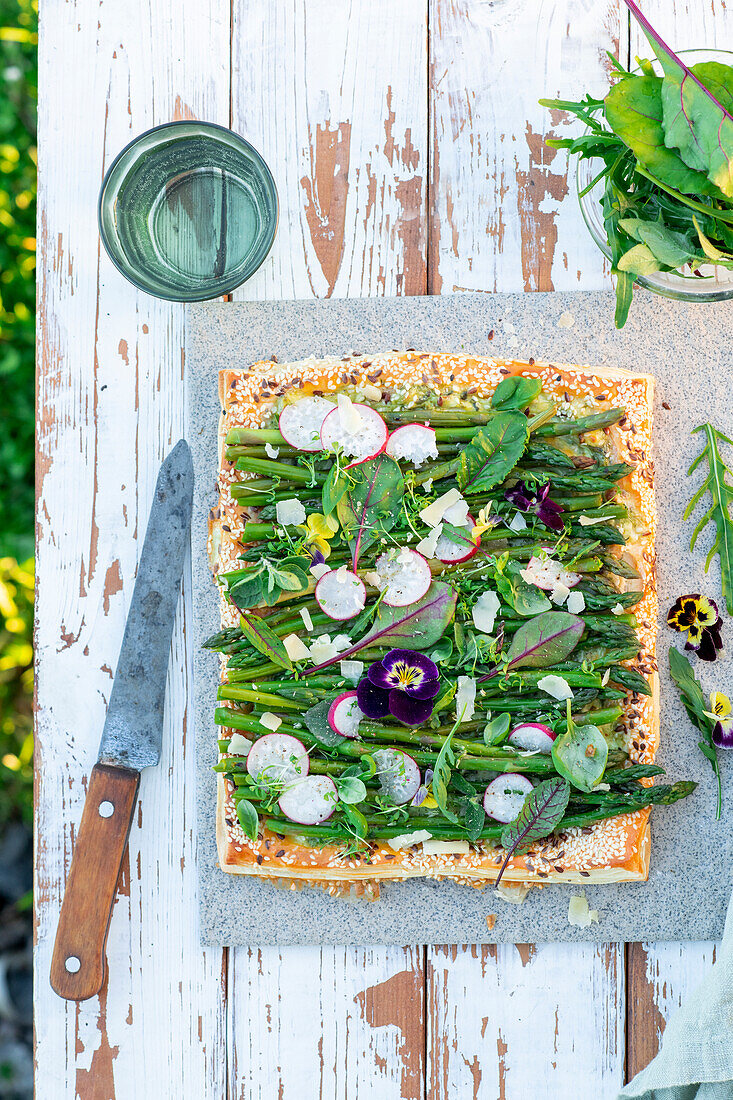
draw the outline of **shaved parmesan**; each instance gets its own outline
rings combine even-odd
[[[290,498],[283,501],[278,501],[276,505],[276,514],[277,522],[286,526],[293,525],[298,525],[304,523],[306,518],[306,511],[302,503],[297,498]]]
[[[464,499],[462,499],[451,505],[443,512],[443,520],[455,526],[461,527],[466,524],[469,509],[468,502]]]
[[[313,630],[313,625],[311,617],[309,612],[307,608],[300,608],[300,614],[306,629],[310,632]]]
[[[279,454],[279,448],[272,446],[268,441],[265,445],[265,452],[268,457],[272,459],[276,459]]]
[[[464,840],[445,841],[434,839],[425,839],[422,844],[422,853],[425,855],[448,854],[467,854],[470,850],[470,846],[468,841]]]
[[[624,613],[625,609],[621,603],[617,603],[611,610],[614,615],[618,616]]]
[[[442,522],[439,522],[435,528],[424,538],[416,545],[416,550],[428,558],[434,557],[436,550],[437,544],[442,535],[443,527]]]
[[[616,518],[612,516],[604,516],[590,517],[586,515],[580,515],[578,521],[580,525],[584,527],[598,524]]]
[[[253,742],[236,731],[231,737],[226,751],[231,755],[246,756],[252,746]]]
[[[422,488],[425,493],[430,493],[432,489],[433,479],[429,477],[423,484]]]
[[[574,614],[580,614],[585,608],[585,601],[583,593],[579,591],[573,591],[568,595],[566,607],[567,611]]]
[[[569,924],[582,928],[588,928],[590,924],[599,922],[599,914],[597,910],[590,910],[588,902],[585,894],[571,896],[569,903],[568,914],[568,920]]]
[[[608,683],[610,678],[610,668],[607,668],[605,671],[601,681],[601,686],[605,687]]]
[[[296,661],[308,658],[310,654],[308,648],[296,634],[292,633],[284,637],[283,641],[287,654],[291,661]]]
[[[486,591],[477,600],[472,609],[472,615],[473,621],[477,629],[486,634],[491,634],[493,630],[497,613],[500,607],[500,601],[496,593],[492,591]]]
[[[463,500],[459,491],[455,488],[451,488],[450,490],[420,511],[419,516],[428,527],[436,527],[450,508]]]
[[[329,634],[320,635],[309,647],[309,653],[311,661],[315,664],[332,659],[337,656],[339,652],[349,648],[351,644],[351,640],[347,635],[339,634],[332,641]]]
[[[363,579],[365,583],[373,587],[379,587],[380,581],[379,573],[378,575],[375,571],[369,571],[363,574]]]
[[[521,513],[517,512],[509,524],[509,529],[515,532],[518,532],[526,529],[527,525],[526,521]]]
[[[359,433],[363,426],[363,420],[359,410],[355,408],[350,398],[345,393],[339,393],[337,399],[339,413],[342,427],[348,434],[355,435]]]
[[[465,676],[459,676],[457,681],[456,702],[456,711],[458,722],[469,721],[472,717],[475,709],[476,683],[475,679]]]
[[[376,403],[381,401],[382,397],[382,391],[377,387],[369,383],[363,385],[362,390],[363,395],[366,400]]]
[[[512,904],[521,905],[525,900],[530,888],[528,885],[522,883],[511,885],[506,885],[502,882],[494,891],[495,895],[507,902]]]
[[[264,712],[259,719],[261,725],[273,732],[277,730],[282,723],[282,718],[271,712]]]
[[[309,570],[312,575],[318,580],[326,573],[330,571],[331,567],[324,562],[312,565]]]
[[[406,848],[431,839],[431,834],[425,830],[417,830],[410,833],[401,834],[397,836],[387,839],[387,845],[395,851],[400,851]]]
[[[540,678],[537,683],[538,688],[555,699],[561,701],[574,698],[574,694],[568,683],[563,677],[553,674]]]
[[[557,605],[562,605],[567,600],[571,593],[571,589],[561,582],[558,582],[551,592],[550,597],[551,602]]]
[[[342,660],[340,666],[341,675],[355,683],[360,679],[364,669],[364,664],[362,661]]]

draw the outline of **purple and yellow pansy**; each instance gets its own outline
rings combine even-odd
[[[439,673],[437,665],[423,653],[402,649],[393,649],[384,657],[370,666],[367,675],[357,684],[357,700],[360,708],[367,718],[377,720],[391,715],[406,726],[419,726],[431,717],[435,698],[439,691]]]
[[[699,658],[705,661],[714,661],[722,646],[721,632],[722,622],[716,603],[710,598],[699,593],[691,593],[678,598],[667,614],[667,623],[673,629],[687,635],[685,650],[696,652]]]

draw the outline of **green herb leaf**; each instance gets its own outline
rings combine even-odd
[[[254,569],[245,577],[235,583],[228,591],[227,596],[237,608],[242,611],[258,606],[262,603],[266,581],[264,575],[264,566]]]
[[[277,636],[267,624],[264,618],[251,614],[245,610],[240,619],[240,627],[244,635],[254,648],[274,663],[288,670],[293,672],[293,665],[283,641]]]
[[[342,775],[335,778],[336,787],[339,800],[343,803],[351,805],[363,802],[367,794],[366,786],[362,780],[355,776],[348,776]]]
[[[342,802],[342,811],[352,830],[359,838],[366,838],[368,831],[368,824],[366,819],[362,813],[353,805],[347,802]]]
[[[501,836],[501,844],[508,851],[496,881],[497,886],[512,855],[524,853],[538,840],[550,834],[560,822],[569,803],[570,789],[564,778],[552,778],[539,783],[527,796],[518,816],[503,829]]]
[[[454,813],[447,808],[448,786],[451,775],[451,766],[455,765],[456,761],[455,755],[451,747],[451,742],[458,724],[457,722],[444,741],[435,763],[431,787],[433,796],[444,817],[454,824],[458,824],[458,819]]]
[[[352,552],[353,567],[356,571],[360,554],[394,526],[400,516],[404,489],[403,477],[398,463],[387,454],[380,454],[376,458],[367,460],[349,468],[349,485],[337,503],[337,513],[342,530]]]
[[[506,603],[519,615],[523,617],[535,616],[551,609],[552,605],[539,587],[527,583],[521,576],[521,566],[517,563],[509,560],[507,555],[503,555],[495,560],[494,574],[497,590]]]
[[[681,700],[692,723],[705,739],[698,743],[699,747],[711,764],[717,780],[717,805],[716,818],[720,819],[722,803],[722,781],[716,747],[712,740],[714,723],[705,712],[707,707],[701,685],[695,676],[690,661],[679,651],[673,647],[669,649],[669,662],[671,678],[678,688]]]
[[[684,513],[683,519],[689,519],[705,492],[709,493],[712,503],[695,528],[691,537],[690,550],[694,549],[699,535],[710,521],[715,525],[716,536],[705,563],[705,572],[709,569],[713,557],[717,554],[720,562],[722,591],[728,613],[733,616],[733,520],[730,513],[730,507],[733,502],[733,486],[728,479],[733,478],[733,474],[722,458],[718,445],[723,442],[733,446],[733,441],[708,422],[695,428],[692,433],[705,432],[705,444],[703,450],[688,469],[688,477],[704,460],[708,467],[708,473],[703,483],[693,496]]]
[[[659,270],[660,264],[646,244],[637,244],[624,253],[618,261],[616,267],[621,272],[626,272],[638,277],[652,274]]]
[[[466,831],[469,841],[474,842],[478,840],[485,822],[485,812],[482,805],[473,798],[466,798],[461,800],[460,806],[463,826]]]
[[[534,377],[527,377],[520,375],[514,375],[503,379],[498,385],[491,399],[491,404],[493,408],[501,411],[516,410],[524,411],[527,407],[540,393],[542,389],[541,379]]]
[[[236,808],[239,822],[245,835],[252,841],[256,841],[258,834],[259,820],[257,811],[252,803],[244,799],[239,799]]]
[[[487,746],[494,746],[499,745],[505,742],[511,729],[512,721],[511,714],[504,713],[486,723],[483,733],[483,737],[484,741]]]
[[[579,642],[584,630],[583,619],[567,612],[549,611],[537,616],[521,626],[515,634],[507,654],[508,662],[506,671],[513,671],[519,668],[544,668],[563,662],[570,654]]]
[[[529,435],[526,416],[518,412],[500,412],[477,431],[469,442],[461,451],[456,479],[460,489],[474,492],[491,489],[505,479],[524,453]]]
[[[392,607],[382,604],[379,608],[372,628],[362,639],[347,650],[320,664],[306,670],[304,675],[308,676],[337,661],[348,659],[354,654],[371,645],[422,650],[427,649],[438,641],[453,618],[458,594],[444,582],[433,581],[428,591],[422,599],[406,607]]]
[[[336,510],[349,485],[349,475],[342,470],[339,463],[335,462],[330,468],[322,489],[322,507],[324,516],[328,517]]]
[[[584,792],[592,792],[595,786],[601,781],[608,758],[608,744],[598,727],[588,724],[576,726],[569,720],[567,730],[554,739],[551,752],[557,771],[574,786]]]
[[[697,255],[697,250],[691,247],[686,235],[669,229],[660,221],[648,221],[638,218],[624,218],[619,221],[619,225],[630,235],[645,245],[659,265],[674,268],[682,266]],[[627,270],[620,262],[620,269]]]

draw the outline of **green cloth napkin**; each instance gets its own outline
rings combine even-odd
[[[664,1034],[661,1049],[656,1058],[621,1091],[617,1100],[733,1100],[733,899],[729,906],[722,945],[715,964],[706,980],[670,1020]]]

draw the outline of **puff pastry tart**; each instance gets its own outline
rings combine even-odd
[[[684,786],[657,783],[658,683],[654,653],[656,624],[654,479],[651,455],[653,378],[618,370],[410,351],[280,364],[272,360],[221,372],[220,501],[210,520],[209,555],[221,596],[222,631],[205,644],[223,655],[218,700],[218,852],[222,871],[366,892],[382,881],[427,876],[471,883],[535,884],[645,880],[649,870],[649,808],[681,798]]]

